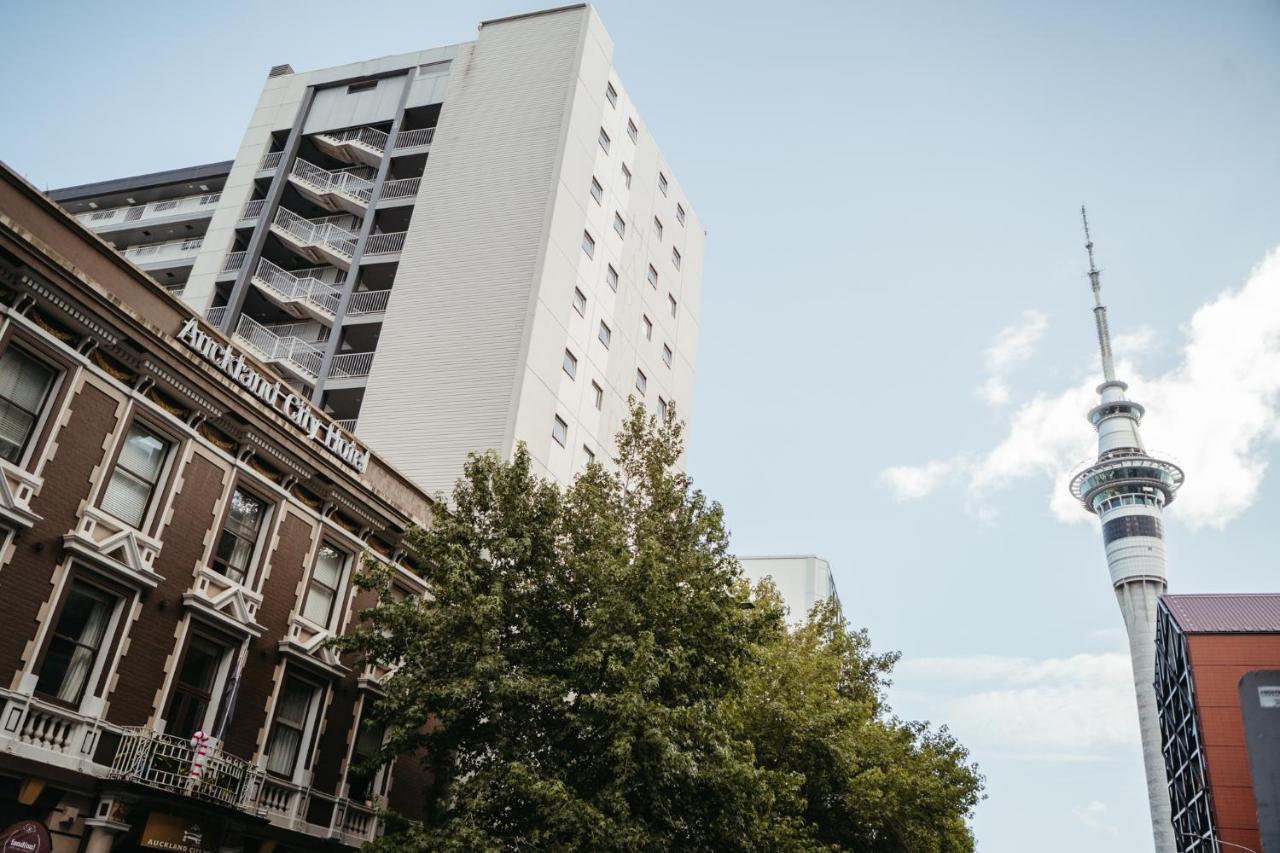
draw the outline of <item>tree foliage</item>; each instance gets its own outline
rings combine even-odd
[[[703,496],[675,466],[683,450],[682,425],[672,416],[661,424],[635,406],[618,439],[616,472],[593,463],[565,490],[535,476],[523,446],[505,463],[492,454],[472,457],[452,496],[451,510],[412,539],[432,596],[398,601],[389,594],[386,575],[367,568],[359,582],[381,590],[378,606],[362,612],[360,627],[338,642],[346,652],[396,668],[375,711],[388,728],[381,760],[421,753],[433,780],[420,824],[397,823],[377,845],[386,850],[850,850],[890,853],[972,850],[965,820],[980,794],[981,781],[961,747],[945,732],[889,718],[882,691],[895,656],[872,654],[866,634],[849,631],[834,608],[819,607],[800,629],[788,632],[779,598],[770,587],[747,588],[730,553],[721,507]]]

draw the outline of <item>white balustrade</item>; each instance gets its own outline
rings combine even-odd
[[[240,217],[238,224],[244,224],[253,222],[261,216],[264,207],[266,203],[266,199],[256,199],[247,203]]]
[[[290,172],[290,177],[310,188],[314,192],[321,194],[338,193],[367,205],[372,195],[373,181],[349,169],[329,171],[298,157]]]
[[[405,242],[406,232],[392,232],[394,233],[371,234],[365,244],[364,255],[392,254],[402,251]]]
[[[265,155],[259,169],[259,173],[275,171],[280,165],[285,152],[271,152]]]
[[[386,311],[391,290],[362,291],[353,293],[348,303],[347,310],[347,315],[358,315],[382,313]]]
[[[304,324],[290,324],[280,327],[267,326],[246,315],[242,315],[236,325],[235,335],[265,360],[282,362],[313,382],[320,375],[324,352],[312,342],[303,340],[293,333],[300,330]]]
[[[369,375],[374,356],[374,352],[365,352],[363,353],[347,353],[335,355],[332,362],[329,374],[329,378],[356,378]]]
[[[243,266],[248,253],[243,251],[228,253],[221,269],[221,273],[235,272],[240,270]]]
[[[317,220],[309,220],[281,206],[277,211],[272,225],[292,239],[305,246],[322,246],[348,259],[354,254],[357,239],[356,235],[336,225],[332,220],[346,221],[349,217],[328,217]]]
[[[115,730],[113,726],[100,719],[83,715],[65,707],[14,691],[0,690],[0,697],[3,701],[3,724],[0,728],[0,752],[16,755],[34,761],[90,773],[95,772],[93,758],[101,731]]]
[[[380,199],[385,200],[390,200],[416,197],[422,179],[416,177],[389,181],[384,184]]]
[[[395,151],[428,145],[432,142],[435,128],[425,128],[413,130],[402,130],[396,135]]]
[[[203,242],[203,238],[198,237],[171,241],[133,246],[123,251],[123,256],[136,263],[147,264],[176,261],[193,260]]]
[[[210,307],[205,312],[205,318],[207,323],[218,328],[222,323],[226,316],[227,306],[220,306],[218,307]]]
[[[252,280],[263,288],[273,292],[284,301],[304,301],[331,317],[336,313],[341,291],[335,286],[338,270],[332,267],[319,267],[293,271],[286,270],[267,259],[261,258]]]
[[[374,151],[380,155],[385,151],[388,137],[388,133],[369,127],[361,127],[340,131],[327,131],[317,135],[334,145],[360,145]]]
[[[215,192],[142,204],[89,211],[76,215],[76,219],[94,229],[134,222],[141,222],[178,215],[204,212],[210,216],[220,197],[221,193]]]

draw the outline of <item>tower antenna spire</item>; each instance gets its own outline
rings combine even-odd
[[[1106,308],[1101,299],[1100,271],[1096,267],[1093,251],[1094,246],[1090,234],[1086,208],[1082,205],[1081,209],[1082,219],[1086,240],[1085,247],[1087,251],[1090,265],[1089,276],[1095,301],[1094,313],[1105,382],[1111,382],[1116,380]]]

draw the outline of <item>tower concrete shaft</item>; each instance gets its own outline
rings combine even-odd
[[[1156,604],[1165,589],[1167,572],[1162,517],[1164,506],[1173,500],[1184,476],[1177,466],[1147,453],[1138,430],[1145,409],[1125,396],[1127,385],[1115,378],[1106,314],[1086,218],[1085,227],[1090,263],[1090,278],[1095,298],[1095,316],[1105,380],[1098,388],[1100,403],[1088,415],[1098,434],[1098,460],[1072,478],[1071,491],[1087,510],[1099,516],[1110,577],[1125,624],[1130,650],[1154,840],[1156,853],[1177,853],[1154,687]]]

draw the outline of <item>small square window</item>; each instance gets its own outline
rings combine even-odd
[[[575,379],[578,363],[576,356],[570,350],[565,350],[562,365],[563,370],[571,379]]]
[[[584,231],[582,246],[584,253],[589,257],[594,257],[595,241],[589,232]]]
[[[609,153],[611,141],[609,136],[603,128],[601,128],[599,134],[598,141],[600,146],[605,153]]]
[[[635,383],[636,388],[642,396],[646,392],[647,386],[647,378],[643,371],[637,368]]]
[[[607,348],[609,347],[611,339],[611,330],[605,322],[601,321],[598,333],[598,338],[603,345]]]
[[[658,406],[657,411],[659,420],[664,422],[667,418],[669,409],[666,400],[659,396],[658,401]]]
[[[586,457],[587,464],[589,465],[594,463],[596,459],[595,453],[587,446],[583,444],[583,450]]]
[[[602,409],[603,401],[603,390],[601,386],[593,380],[592,382],[593,406],[598,411]]]
[[[573,309],[582,316],[585,316],[587,301],[586,297],[579,288],[575,288],[573,298]]]
[[[618,94],[614,86],[610,83],[608,83],[606,89],[606,97],[611,106],[616,107],[618,96]]]
[[[673,264],[678,271],[681,268],[682,256],[677,248],[673,247],[672,254],[672,260]]]
[[[657,271],[653,265],[649,265],[647,272],[647,281],[655,288],[657,288],[659,276]]]
[[[664,230],[663,225],[660,219],[655,216],[654,219],[654,225],[657,236],[660,241],[663,236]]]
[[[624,162],[621,167],[624,180],[625,187],[629,189],[631,186],[631,182],[632,176],[631,172]]]
[[[668,196],[668,181],[664,174],[660,172],[658,176],[658,185],[660,190],[664,196]]]
[[[677,316],[677,302],[675,298],[670,294],[668,294],[668,300],[670,313],[673,318]]]
[[[567,424],[560,416],[556,415],[553,421],[552,438],[563,447],[567,444]]]
[[[606,280],[611,289],[616,292],[619,284],[619,276],[615,268],[613,268],[611,264],[607,265]]]
[[[634,143],[638,141],[638,129],[633,120],[628,119],[627,131],[628,135],[632,141]]]
[[[652,339],[653,326],[653,321],[646,315],[642,316],[644,337],[647,341]]]
[[[603,196],[603,188],[597,179],[593,177],[591,181],[590,194],[597,204],[601,204]]]
[[[676,204],[676,214],[679,224],[684,225],[685,223],[686,214],[684,209],[681,204]]]
[[[673,351],[669,345],[664,344],[662,355],[662,359],[666,366],[671,367],[673,360]]]
[[[625,238],[626,224],[622,217],[617,213],[615,212],[613,227],[616,233],[621,237]]]

